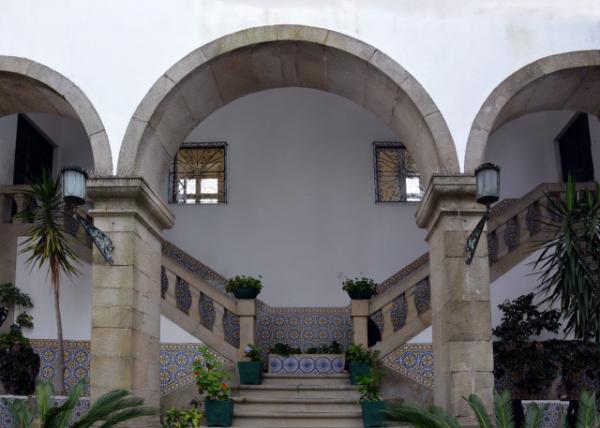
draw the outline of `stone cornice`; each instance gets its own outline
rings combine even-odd
[[[418,226],[426,229],[430,232],[434,228],[442,214],[447,215],[459,215],[463,213],[468,213],[471,215],[482,215],[485,211],[485,207],[475,201],[476,185],[475,177],[471,175],[434,175],[431,180],[415,216]]]
[[[93,217],[116,215],[135,215],[142,219],[157,232],[173,227],[176,218],[160,197],[146,182],[142,177],[111,177],[95,177],[87,179],[87,190],[89,197],[95,202],[95,207],[88,212]]]

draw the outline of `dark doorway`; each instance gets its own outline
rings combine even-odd
[[[577,113],[557,138],[559,145],[562,174],[564,183],[568,180],[569,174],[575,182],[583,182],[594,181],[594,172],[592,155],[591,150],[591,138],[587,113]]]
[[[28,118],[24,115],[19,113],[17,127],[13,184],[28,184],[32,182],[39,182],[45,170],[49,175],[52,173],[53,145],[48,137]]]

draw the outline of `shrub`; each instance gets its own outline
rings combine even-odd
[[[373,280],[365,277],[359,278],[358,277],[354,279],[348,279],[343,282],[343,290],[347,292],[360,291],[370,292],[372,295],[377,294],[376,288],[378,284]]]
[[[166,411],[163,421],[162,428],[200,428],[203,414],[197,407],[193,406],[188,409],[180,410],[173,407]]]
[[[237,275],[231,279],[227,282],[225,290],[230,293],[240,288],[246,288],[255,289],[260,291],[263,287],[261,280],[250,276],[241,275]],[[263,278],[260,275],[259,278]]]
[[[383,371],[372,370],[370,374],[358,377],[358,381],[360,397],[360,401],[381,401],[380,394],[380,382],[383,376]]]
[[[365,349],[363,345],[351,344],[346,351],[346,361],[349,362],[364,363],[374,365],[378,360],[380,352],[378,351],[370,351],[367,349]]]
[[[300,348],[294,348],[287,344],[281,343],[277,343],[269,349],[269,353],[274,354],[282,355],[283,356],[287,356],[301,354],[302,352]]]

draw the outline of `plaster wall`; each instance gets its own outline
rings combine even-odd
[[[129,2],[106,0],[101,2],[5,0],[0,18],[0,54],[26,57],[56,69],[80,87],[98,111],[108,134],[115,167],[126,127],[136,107],[153,83],[174,63],[193,50],[221,36],[250,27],[278,24],[297,24],[327,28],[358,38],[384,52],[411,72],[430,94],[445,118],[456,143],[459,162],[463,162],[467,138],[473,119],[489,93],[506,77],[521,67],[537,59],[556,53],[600,48],[600,3],[595,0],[550,1],[530,0],[517,1],[473,0],[442,2],[435,0],[408,0],[400,2],[389,0],[322,1],[308,0],[302,2],[266,0],[188,0]]]

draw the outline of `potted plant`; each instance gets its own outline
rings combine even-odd
[[[197,407],[193,406],[188,409],[184,409],[180,410],[174,407],[173,407],[166,411],[163,421],[162,428],[200,428],[203,414]]]
[[[200,358],[196,359],[193,366],[197,386],[200,394],[206,393],[205,404],[205,410],[208,427],[216,426],[227,427],[231,426],[233,415],[233,402],[231,399],[231,387],[225,382],[231,378],[230,374],[224,369],[223,363],[218,360],[205,345],[199,348]]]
[[[261,280],[259,275],[259,279],[250,276],[240,275],[236,275],[235,277],[229,280],[226,286],[226,291],[233,294],[236,298],[241,299],[255,299],[258,294],[259,294],[263,287]]]
[[[359,377],[358,382],[359,386],[360,400],[363,416],[363,423],[365,428],[376,427],[385,427],[385,402],[381,400],[379,393],[380,389],[380,381],[383,375],[382,371],[375,371],[373,370],[367,375]]]
[[[347,279],[343,282],[343,290],[347,292],[351,299],[360,300],[366,300],[377,294],[377,290],[376,289],[377,285],[374,280],[364,277],[361,278]]]
[[[262,383],[262,359],[261,357],[262,349],[254,345],[248,344],[244,349],[244,354],[246,358],[250,359],[250,361],[241,361],[237,363],[240,377],[240,383],[246,385],[258,385]]]
[[[346,360],[351,377],[351,384],[357,384],[360,376],[370,375],[371,369],[378,359],[379,355],[379,351],[370,351],[362,346],[364,345],[351,344],[346,351]]]

